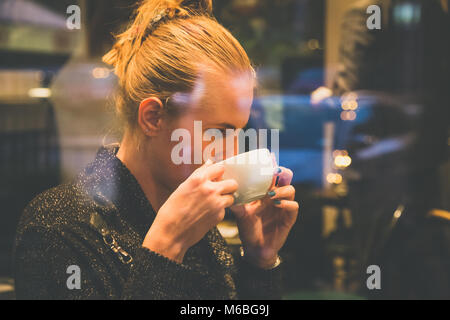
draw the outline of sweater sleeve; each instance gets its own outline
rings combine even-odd
[[[237,264],[238,270],[236,286],[237,286],[238,294],[240,299],[253,300],[280,300],[282,297],[282,264],[275,268],[274,269],[266,270],[254,266],[241,257],[237,258]]]
[[[184,300],[201,299],[196,289],[197,285],[201,280],[202,275],[194,271],[187,266],[173,261],[146,248],[139,248],[135,257],[135,264],[131,271],[129,278],[129,282],[125,287],[123,299],[143,299]]]
[[[133,265],[128,272],[121,272],[120,268],[129,267],[121,264],[108,247],[99,247],[69,233],[42,227],[29,228],[20,235],[15,248],[16,295],[18,299],[150,299],[195,299],[200,298],[191,283],[197,283],[201,275],[186,266],[172,261],[148,249],[140,248],[136,251],[133,257]],[[79,271],[80,287],[76,289],[76,275],[70,266],[77,266]]]

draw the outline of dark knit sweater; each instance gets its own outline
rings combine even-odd
[[[155,213],[134,176],[115,155],[117,148],[100,148],[95,160],[71,183],[58,186],[39,195],[27,206],[18,227],[15,248],[16,295],[18,299],[276,299],[280,298],[281,275],[279,267],[272,270],[259,269],[232,255],[224,240],[216,228],[209,231],[201,241],[188,250],[182,265],[143,247],[142,242],[155,217]],[[77,265],[81,272],[81,289],[68,289],[67,282],[72,273],[68,273],[68,266]],[[113,238],[116,242],[114,248],[121,247],[123,251],[115,252],[109,244]]]

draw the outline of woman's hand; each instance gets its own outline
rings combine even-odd
[[[225,213],[225,208],[230,207],[234,201],[233,193],[237,190],[238,186],[235,180],[220,180],[225,170],[223,166],[209,161],[195,171],[192,175],[176,189],[160,209],[144,240],[143,246],[168,258],[181,263],[186,250],[201,240],[207,232],[223,220]]]
[[[248,261],[262,268],[268,268],[274,265],[277,259],[279,251],[284,244],[290,231],[296,220],[298,215],[299,204],[294,200],[295,196],[295,190],[291,183],[293,175],[292,171],[288,169],[280,167],[281,172],[278,175],[278,183],[271,188],[271,190],[265,198],[245,205],[232,207],[231,209],[235,214],[244,251],[245,257]]]

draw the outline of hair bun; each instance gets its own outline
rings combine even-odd
[[[166,12],[170,20],[176,15],[185,17],[203,15],[212,16],[212,0],[143,0],[140,4],[136,11],[136,16],[133,22],[127,30],[116,36],[116,42],[111,51],[106,54],[103,58],[104,62],[115,67],[115,71],[119,78],[123,78],[130,60],[138,49],[141,42],[145,39],[149,26],[158,22],[162,18],[162,13]]]
[[[205,14],[212,15],[213,9],[212,0],[185,0],[181,2],[181,6],[186,8],[190,8],[192,11],[197,12],[201,14]]]

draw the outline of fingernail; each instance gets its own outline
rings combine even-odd
[[[270,191],[269,193],[268,191],[268,195],[271,197],[275,196],[276,193],[274,191]]]
[[[276,177],[275,186],[278,186],[279,178],[279,176]]]
[[[280,200],[274,200],[274,204],[278,205],[282,203],[281,202]]]

